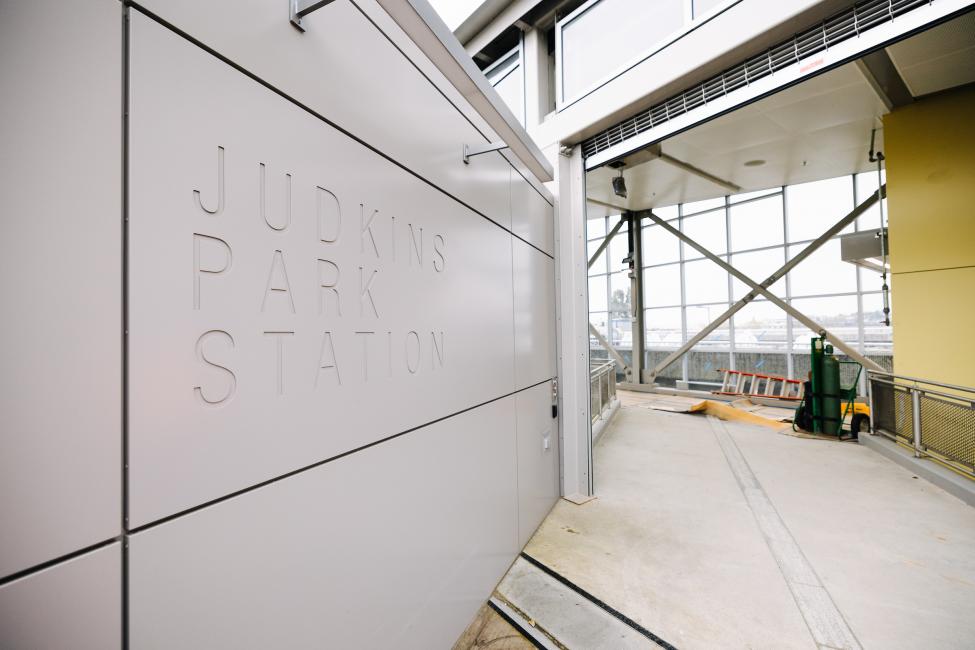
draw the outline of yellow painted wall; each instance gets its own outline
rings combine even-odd
[[[884,141],[887,171],[894,355],[894,373],[975,387],[975,85],[922,99],[894,111],[884,118]]]

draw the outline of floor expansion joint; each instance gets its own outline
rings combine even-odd
[[[777,511],[723,422],[712,416],[707,416],[711,428],[776,563],[817,646],[821,648],[833,648],[847,650],[860,650],[862,646]]]
[[[498,598],[492,599],[508,606],[516,616],[520,614],[525,624],[539,634],[544,633],[548,642],[555,638],[555,643],[541,647],[585,648],[595,650],[647,649],[656,648],[674,649],[672,645],[661,639],[624,615],[529,556],[522,553],[497,588]],[[514,624],[524,630],[525,625]]]

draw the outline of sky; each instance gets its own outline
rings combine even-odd
[[[450,29],[454,30],[481,4],[482,0],[428,0]]]

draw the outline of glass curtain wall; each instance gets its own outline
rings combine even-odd
[[[878,188],[875,172],[655,209],[656,214],[754,280],[761,283]],[[647,355],[646,367],[651,368],[717,318],[750,291],[746,285],[660,227],[645,221],[642,227],[644,299]],[[692,388],[709,389],[721,381],[721,369],[735,369],[804,378],[809,368],[810,339],[816,335],[765,298],[756,298],[713,331],[681,359],[658,375],[658,383],[669,386],[684,381]],[[772,292],[886,368],[892,368],[892,331],[883,322],[880,275],[842,261],[837,235],[770,288]],[[625,226],[589,271],[590,320],[627,358],[631,351],[630,283],[622,260],[628,252]],[[589,251],[591,256],[619,216],[588,220]],[[841,233],[879,228],[879,208],[874,207]],[[593,338],[593,358],[607,357]]]

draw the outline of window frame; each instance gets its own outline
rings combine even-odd
[[[482,70],[490,85],[494,88],[511,74],[520,69],[521,73],[521,105],[519,111],[515,116],[524,127],[525,125],[527,110],[527,106],[524,61],[524,39],[523,34],[515,47],[501,55],[493,62]],[[490,79],[492,74],[498,74],[497,80]]]
[[[698,16],[693,15],[693,0],[682,0],[682,26],[667,36],[652,44],[635,56],[625,61],[617,67],[610,70],[606,75],[587,85],[574,96],[566,98],[564,88],[563,30],[596,5],[607,0],[588,0],[555,23],[555,112],[559,112],[575,103],[671,45],[710,20],[743,0],[724,0]]]

